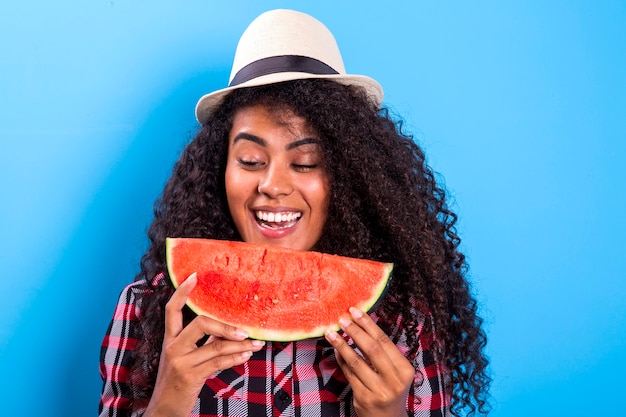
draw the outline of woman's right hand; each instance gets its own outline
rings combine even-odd
[[[187,417],[191,412],[198,396],[207,378],[217,372],[246,362],[254,352],[260,350],[265,342],[247,339],[247,335],[244,331],[204,316],[198,316],[184,328],[182,310],[191,291],[198,281],[195,272],[179,286],[167,304],[165,310],[165,333],[157,378],[152,397],[145,412],[144,417],[176,416]],[[207,335],[211,335],[203,346],[197,347],[197,341]]]

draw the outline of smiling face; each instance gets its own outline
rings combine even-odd
[[[283,111],[278,118],[261,105],[240,109],[235,115],[232,128],[229,135],[229,146],[225,177],[225,186],[230,213],[243,240],[252,243],[269,244],[298,249],[310,250],[320,238],[327,217],[329,201],[329,180],[321,164],[321,151],[316,134],[302,118]]]

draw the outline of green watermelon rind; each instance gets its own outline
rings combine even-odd
[[[198,315],[203,315],[226,324],[231,325],[246,331],[251,339],[255,339],[268,341],[287,342],[322,337],[327,330],[336,331],[340,330],[339,321],[342,318],[350,319],[350,313],[347,311],[330,322],[322,323],[314,329],[305,330],[300,332],[291,330],[287,331],[269,328],[262,328],[248,325],[244,323],[240,323],[228,321],[209,313],[190,299],[188,299],[186,303],[191,310]],[[381,264],[380,279],[377,285],[373,288],[371,298],[361,301],[352,306],[364,312],[370,312],[382,299],[388,287],[394,265],[391,263],[378,262]],[[181,241],[190,238],[166,238],[166,261],[170,279],[176,289],[188,277],[177,277],[173,272],[173,268],[171,264],[171,252],[177,241]]]

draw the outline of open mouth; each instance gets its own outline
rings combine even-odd
[[[302,212],[279,212],[255,211],[255,217],[257,222],[264,227],[274,229],[281,229],[288,228],[293,226],[299,221],[302,216]]]

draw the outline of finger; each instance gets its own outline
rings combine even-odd
[[[247,351],[257,352],[265,345],[265,341],[247,339],[243,341],[233,341],[217,338],[212,343],[201,346],[197,351],[201,354],[213,357],[230,355]]]
[[[199,373],[207,378],[211,375],[218,371],[231,368],[244,363],[249,360],[253,353],[262,349],[265,344],[265,341],[247,339],[243,341],[230,341],[225,339],[212,336],[212,342],[204,345],[189,355],[193,358],[191,363]]]
[[[351,308],[350,312],[354,322],[344,321],[343,329],[350,336],[374,369],[387,384],[395,384],[399,380],[403,383],[413,379],[415,371],[412,365],[388,336],[371,318],[360,310],[355,308]]]
[[[236,327],[216,320],[207,316],[200,315],[193,319],[179,334],[179,338],[185,341],[189,344],[193,343],[194,345],[200,339],[209,334],[213,339],[218,338],[222,338],[235,341],[241,341],[247,339],[248,333],[243,330]]]
[[[336,348],[334,351],[336,359],[354,393],[355,392],[369,391],[369,388],[362,383],[357,375],[355,375],[353,371],[346,361]]]
[[[166,305],[165,310],[165,329],[164,340],[167,342],[171,341],[183,331],[182,309],[184,306],[190,293],[197,284],[197,274],[194,272],[178,287]]]
[[[350,336],[363,355],[363,358],[352,349],[350,355],[346,356],[345,351],[340,351],[343,355],[346,363],[359,379],[368,389],[375,390],[380,383],[382,383],[381,379],[388,379],[390,374],[395,374],[395,367],[393,362],[381,344],[380,340],[384,340],[383,337],[390,341],[383,331],[368,317],[365,319],[358,314],[364,316],[360,311],[355,309],[350,312],[355,316],[359,323],[353,322],[346,319],[340,319],[339,324],[346,335]],[[358,324],[363,323],[367,326],[366,320],[370,320],[373,327],[368,328],[369,333]],[[368,372],[362,371],[359,374],[355,369],[357,366],[361,368],[367,368]],[[385,340],[381,343],[388,343]]]
[[[209,361],[205,361],[195,367],[202,376],[206,379],[217,372],[222,370],[229,369],[247,362],[251,357],[253,353],[252,351],[246,351],[223,356],[218,356]]]
[[[360,310],[351,306],[350,311],[354,324],[358,324],[358,329],[352,326],[349,334],[353,339],[362,352],[368,356],[372,363],[377,359],[383,359],[388,358],[393,361],[404,357],[397,347],[383,330],[374,322],[370,316],[365,314]],[[350,323],[345,322],[346,326]],[[363,332],[358,331],[363,329]]]
[[[221,338],[215,338],[212,342],[204,345],[188,354],[189,360],[189,364],[192,366],[200,366],[207,362],[220,363],[223,361],[220,357],[237,356],[235,355],[247,352],[255,352],[261,350],[265,344],[263,341],[247,339],[243,341],[233,341]]]
[[[351,385],[359,381],[364,385],[368,386],[372,384],[376,385],[378,380],[378,375],[354,349],[341,337],[334,331],[329,330],[325,332],[325,337],[334,348],[338,362]]]

